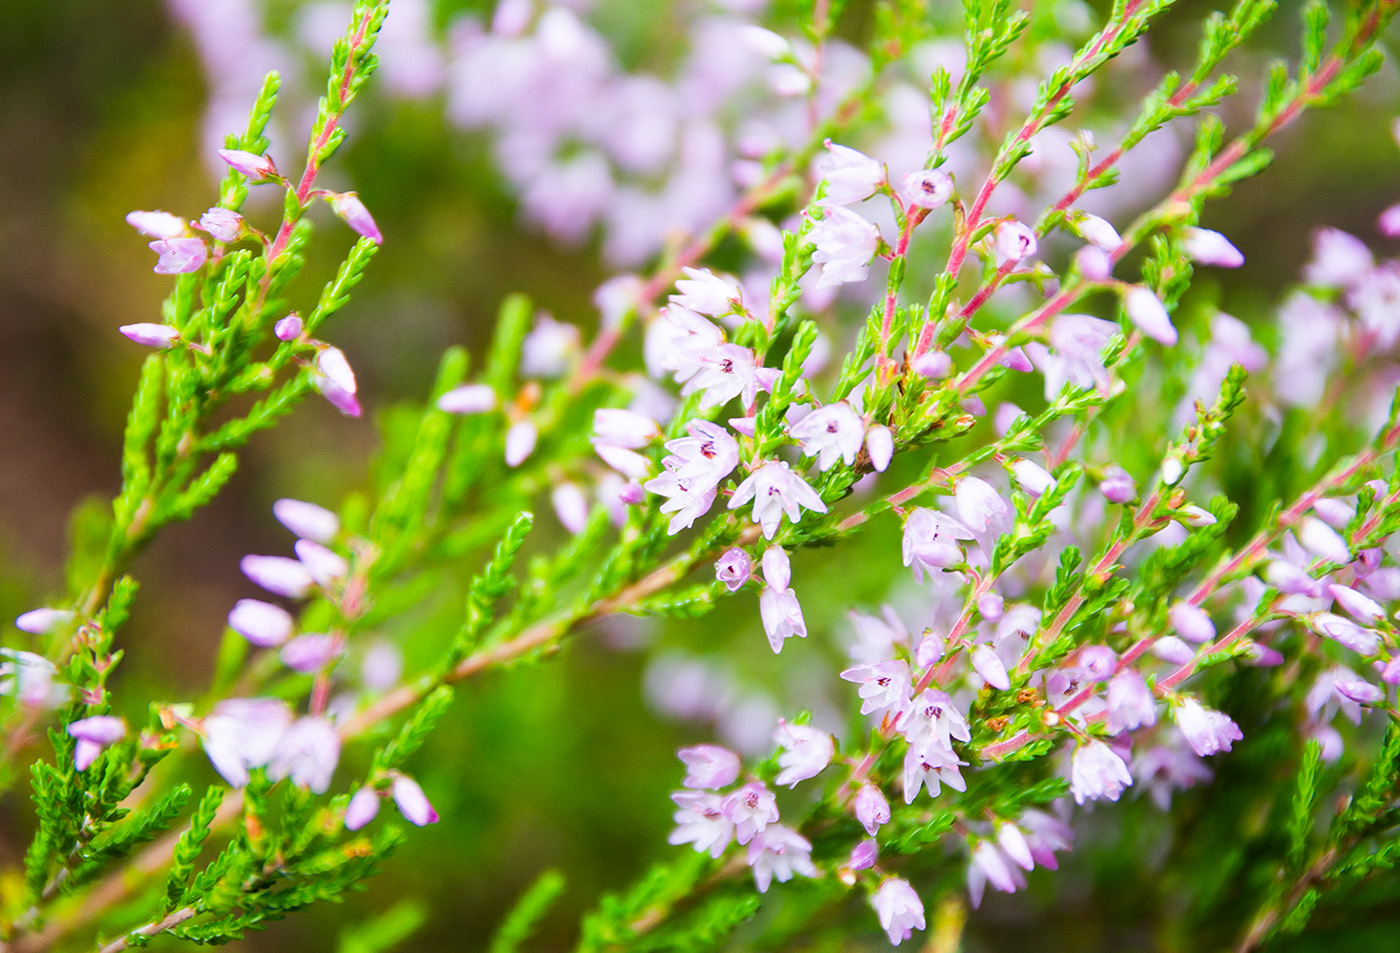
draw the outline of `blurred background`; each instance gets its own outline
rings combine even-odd
[[[117,334],[117,325],[156,320],[170,280],[152,273],[153,256],[123,218],[130,209],[164,209],[195,218],[215,197],[213,148],[242,122],[264,70],[277,67],[285,76],[272,153],[291,175],[330,48],[349,5],[270,0],[5,0],[0,35],[0,617],[61,597],[69,512],[116,491],[121,429],[143,351]],[[561,321],[595,327],[594,288],[622,266],[640,268],[656,253],[640,238],[630,246],[604,224],[542,218],[510,164],[482,106],[451,86],[491,68],[465,66],[496,12],[490,0],[395,0],[382,49],[384,69],[352,111],[348,143],[326,172],[327,185],[358,190],[387,239],[353,301],[326,333],[354,362],[368,414],[352,421],[316,399],[248,446],[236,478],[213,505],[161,537],[134,568],[143,592],[126,631],[118,694],[194,698],[206,683],[229,606],[254,592],[236,569],[243,553],[286,553],[291,541],[269,516],[271,501],[289,495],[331,506],[363,486],[378,445],[374,418],[400,401],[422,401],[442,349],[458,342],[478,351],[504,295],[522,290]],[[462,689],[450,716],[418,761],[421,780],[444,818],[440,830],[411,839],[352,909],[318,908],[238,945],[252,949],[336,949],[341,924],[381,916],[386,933],[413,931],[412,949],[480,949],[512,899],[545,867],[562,869],[570,889],[545,928],[541,949],[569,943],[578,913],[678,849],[666,847],[671,791],[683,775],[674,748],[723,735],[765,747],[773,718],[830,693],[836,632],[813,631],[830,651],[788,659],[784,684],[774,684],[748,593],[703,620],[661,625],[626,618],[595,627],[555,661],[526,672],[494,673]],[[1275,166],[1209,210],[1204,224],[1224,227],[1248,260],[1242,270],[1210,275],[1220,305],[1248,322],[1262,321],[1309,253],[1312,228],[1337,225],[1393,255],[1372,224],[1379,210],[1400,200],[1400,152],[1390,130],[1400,85],[1391,62],[1356,99],[1307,117],[1278,140]],[[1106,905],[1095,885],[1116,871],[1087,864],[1063,876],[1055,915],[1045,894],[990,899],[968,948],[1013,949],[1032,933],[1052,949],[1128,948],[1153,926],[1128,898]],[[568,5],[604,44],[609,68],[643,73],[707,81],[687,58],[692,27],[707,16],[743,16],[776,27],[791,24],[789,4],[765,14],[761,2],[647,4],[602,0]],[[898,545],[892,530],[872,532],[840,553],[799,556],[796,578],[840,571],[843,586],[811,588],[806,617],[844,627],[849,606],[876,612],[890,585],[885,575],[849,571]],[[1189,61],[1208,2],[1181,2],[1133,62],[1151,74]],[[1291,2],[1236,64],[1249,100],[1266,55],[1295,56],[1296,14]],[[354,237],[333,216],[321,215],[303,293],[309,300]],[[26,805],[5,804],[0,821],[0,861],[14,863],[25,849]],[[857,44],[871,27],[870,2],[852,2],[837,32]],[[1097,17],[1106,4],[1063,3],[1067,42]],[[855,942],[880,948],[869,923]],[[271,220],[277,210],[253,203],[248,213]],[[1087,936],[1083,908],[1100,910]]]

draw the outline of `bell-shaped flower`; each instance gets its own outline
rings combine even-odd
[[[679,749],[678,756],[687,767],[687,775],[682,783],[686,788],[716,789],[728,786],[736,780],[741,768],[741,762],[739,756],[725,748],[706,744]]]
[[[1133,286],[1126,294],[1124,300],[1125,309],[1129,317],[1142,333],[1167,346],[1176,345],[1178,338],[1177,331],[1164,304],[1154,292],[1144,286]]]
[[[717,794],[693,791],[680,791],[672,794],[672,798],[680,808],[673,816],[676,827],[668,837],[668,843],[675,845],[690,843],[698,853],[708,852],[712,858],[719,858],[735,835],[735,824],[724,811],[724,798]]]
[[[870,836],[875,836],[881,826],[889,822],[891,815],[890,807],[886,798],[878,785],[866,783],[858,791],[855,800],[855,816]]]
[[[800,603],[795,593],[790,589],[780,589],[771,585],[764,589],[760,597],[760,617],[771,647],[776,654],[780,654],[786,639],[792,637],[806,638],[807,630]]]
[[[818,457],[818,470],[825,471],[841,459],[847,466],[852,466],[864,440],[864,425],[860,416],[843,400],[814,410],[790,428],[790,435],[800,441],[805,455]]]
[[[158,274],[181,274],[197,271],[207,260],[208,250],[203,240],[195,237],[177,237],[166,239],[162,239],[149,243],[149,247],[160,256],[153,270]]]
[[[236,788],[247,785],[250,769],[267,765],[277,751],[282,738],[292,723],[292,714],[285,701],[269,698],[229,699],[219,703],[203,721],[202,745],[213,766],[229,785]]]
[[[1183,247],[1187,255],[1201,264],[1221,267],[1234,268],[1241,266],[1245,260],[1243,254],[1220,232],[1196,227],[1186,228],[1183,237]]]
[[[950,517],[927,508],[916,508],[909,514],[904,526],[902,541],[903,564],[913,570],[916,580],[922,582],[924,572],[952,569],[962,564],[965,555],[955,541],[973,539],[973,533]]]
[[[371,240],[377,245],[383,243],[383,237],[371,214],[355,192],[351,191],[343,193],[332,193],[326,196],[336,215],[346,222],[356,233]]]
[[[356,831],[367,825],[377,816],[380,806],[380,796],[372,787],[364,786],[356,791],[347,805],[343,820],[344,827],[350,831]]]
[[[920,898],[907,881],[896,877],[891,877],[883,880],[871,898],[881,928],[885,930],[891,943],[897,945],[911,936],[914,929],[924,930],[926,926],[924,908]]]
[[[180,334],[176,329],[168,326],[154,323],[139,323],[128,325],[120,326],[117,331],[139,345],[157,349],[163,349],[171,347],[180,340]]]
[[[1003,691],[1010,689],[1010,680],[1008,671],[995,650],[990,645],[980,645],[971,652],[971,664],[978,675],[991,687]]]
[[[716,561],[715,568],[717,580],[724,583],[730,592],[736,591],[748,581],[752,572],[752,559],[746,551],[736,547],[728,550]]]
[[[779,882],[788,882],[796,872],[808,877],[817,877],[818,873],[810,858],[811,842],[792,829],[780,824],[770,824],[748,843],[747,861],[753,872],[756,886],[760,893],[764,893],[775,879]]]
[[[1036,254],[1038,249],[1038,243],[1034,231],[1025,224],[1014,219],[1010,219],[999,224],[995,230],[993,244],[999,262],[1019,262]]]
[[[232,168],[255,182],[260,182],[278,175],[276,167],[271,157],[242,150],[220,149],[217,154]]]
[[[710,270],[686,267],[681,270],[687,277],[676,281],[677,294],[671,295],[669,300],[674,304],[700,314],[714,316],[725,314],[741,303],[741,291],[737,282],[713,274]]]
[[[1223,751],[1230,751],[1234,740],[1241,740],[1243,736],[1237,724],[1221,712],[1206,709],[1190,697],[1182,699],[1172,710],[1173,719],[1187,741],[1198,756],[1205,757]]]
[[[901,659],[886,660],[854,666],[841,672],[840,677],[844,680],[859,684],[858,694],[862,701],[861,714],[874,714],[881,717],[903,711],[910,699],[912,689],[911,674],[908,663]]]
[[[775,779],[776,784],[794,787],[799,782],[816,776],[829,765],[834,754],[834,743],[831,735],[808,725],[795,725],[781,720],[773,738],[784,750],[779,757],[778,763],[781,770]]]
[[[228,614],[227,621],[230,628],[258,647],[274,647],[282,645],[289,639],[294,628],[294,621],[290,613],[279,606],[255,599],[240,599]]]
[[[935,742],[926,742],[918,744],[911,744],[905,756],[903,770],[903,788],[906,805],[912,803],[922,787],[926,787],[931,797],[937,797],[943,784],[959,792],[966,791],[966,783],[957,768],[964,764],[951,749]]]
[[[338,535],[340,528],[340,518],[333,512],[316,504],[291,498],[284,498],[276,501],[272,507],[274,517],[287,529],[300,538],[314,541],[323,544],[328,543]]]
[[[827,154],[818,158],[816,165],[819,176],[826,184],[824,201],[838,205],[848,205],[866,199],[886,183],[886,174],[884,164],[854,149],[833,143],[829,138],[825,143]]]
[[[1109,680],[1107,691],[1108,731],[1115,735],[1121,732],[1155,724],[1156,720],[1155,699],[1141,672],[1134,668],[1125,668]]]
[[[735,836],[739,844],[746,844],[758,833],[779,819],[775,798],[762,783],[755,782],[746,785],[724,798],[722,804],[723,815],[733,823]]]
[[[1101,741],[1090,739],[1077,746],[1071,760],[1070,789],[1077,803],[1082,804],[1087,800],[1103,799],[1116,801],[1124,789],[1132,784],[1133,780],[1127,765],[1115,751]]]
[[[392,783],[391,794],[400,813],[410,823],[420,827],[435,823],[439,820],[439,816],[420,786],[415,780],[403,775],[397,775]]]
[[[935,209],[945,204],[952,196],[954,189],[952,179],[940,170],[925,169],[908,173],[902,178],[900,194],[908,205],[926,209]]]
[[[1111,223],[1099,216],[1089,213],[1080,212],[1071,216],[1070,221],[1081,237],[1092,245],[1109,252],[1117,251],[1123,244],[1121,236]]]
[[[850,282],[864,280],[868,273],[868,264],[878,249],[880,238],[877,227],[843,205],[823,205],[821,220],[814,224],[808,236],[815,248],[811,259],[822,267],[820,276],[815,287],[819,290]]]
[[[245,224],[243,217],[234,210],[218,207],[214,207],[207,210],[198,221],[197,227],[206,232],[217,241],[224,243],[235,242],[242,236]]]
[[[1208,612],[1199,606],[1183,601],[1178,601],[1171,608],[1168,614],[1171,625],[1180,636],[1190,642],[1199,644],[1215,640],[1216,630]]]
[[[329,787],[340,753],[340,742],[338,734],[328,720],[320,716],[308,715],[295,721],[278,740],[275,751],[267,766],[269,779],[274,781],[289,777],[294,785],[307,788],[317,794],[324,793]]]
[[[800,522],[802,508],[819,513],[827,513],[827,507],[818,495],[785,461],[762,461],[751,474],[736,487],[728,505],[728,509],[736,509],[753,499],[751,519],[762,526],[764,538],[771,539],[776,532],[784,513],[793,524]]]

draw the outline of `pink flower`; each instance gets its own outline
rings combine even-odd
[[[735,826],[724,811],[724,800],[720,795],[701,792],[684,791],[672,793],[672,798],[680,808],[672,817],[677,826],[668,837],[668,843],[675,845],[691,843],[696,851],[702,853],[708,852],[713,859],[721,856],[734,835]]]
[[[345,221],[356,233],[371,240],[376,244],[382,244],[383,238],[381,233],[368,210],[354,191],[342,193],[332,193],[327,197],[335,213]]]
[[[418,783],[408,776],[400,775],[394,779],[391,791],[395,803],[404,819],[415,825],[420,827],[435,823],[439,820],[439,816]]]
[[[1177,601],[1169,611],[1169,619],[1173,627],[1182,638],[1198,644],[1213,640],[1216,636],[1216,629],[1208,613],[1200,607],[1184,601]]]
[[[169,348],[180,340],[180,334],[176,329],[165,325],[150,323],[138,323],[118,327],[119,332],[134,342],[143,346],[160,349]]]
[[[1241,267],[1245,260],[1243,255],[1223,234],[1212,230],[1192,227],[1186,229],[1183,235],[1183,247],[1187,255],[1201,264],[1231,268]]]
[[[277,742],[276,750],[268,766],[268,776],[271,781],[289,777],[294,785],[305,787],[317,794],[324,793],[328,788],[337,763],[340,751],[339,737],[330,722],[323,717],[308,715],[299,719],[290,726]]]
[[[1011,528],[1015,518],[1013,509],[1001,494],[987,482],[977,477],[965,476],[958,482],[954,496],[960,522],[977,537],[998,536]]]
[[[306,674],[318,672],[341,654],[342,646],[339,640],[325,633],[311,633],[297,636],[282,646],[279,656],[283,664],[294,671]]]
[[[648,415],[621,408],[600,408],[594,411],[594,429],[593,442],[631,449],[642,448],[661,435],[657,422]]]
[[[735,781],[741,769],[741,762],[738,755],[724,748],[713,745],[704,744],[680,749],[677,755],[687,767],[687,775],[682,784],[688,788],[713,789],[726,787]]]
[[[280,341],[287,342],[294,341],[300,337],[304,329],[304,324],[299,315],[292,313],[277,321],[274,327],[274,334]]]
[[[779,818],[774,796],[763,784],[755,782],[746,785],[723,799],[722,808],[724,816],[733,823],[736,838],[739,844],[747,844],[753,837]]]
[[[752,559],[745,550],[737,548],[731,548],[724,553],[716,563],[716,577],[718,581],[724,582],[729,591],[733,592],[744,585],[751,577],[752,567]]]
[[[346,830],[356,831],[362,828],[372,821],[378,813],[380,805],[380,798],[377,792],[371,787],[366,786],[358,789],[349,802],[346,808],[343,820]]]
[[[299,537],[322,543],[329,543],[339,533],[340,525],[339,517],[331,511],[316,504],[291,498],[283,498],[276,501],[272,507],[273,514],[279,523]]]
[[[903,710],[910,699],[912,688],[911,673],[907,662],[900,660],[885,660],[872,663],[861,664],[840,672],[841,679],[859,684],[858,694],[862,701],[861,714],[875,714],[882,717],[886,714]]]
[[[277,750],[282,737],[293,721],[287,703],[279,699],[255,698],[251,699],[229,699],[219,703],[203,722],[203,747],[212,764],[225,781],[236,789],[248,783],[250,769],[266,765]]]
[[[928,209],[935,209],[945,204],[953,195],[953,183],[948,175],[938,170],[917,170],[903,176],[900,193],[908,205]]]
[[[905,522],[902,542],[903,564],[913,570],[916,580],[922,582],[924,571],[953,569],[964,561],[964,555],[956,540],[972,539],[972,533],[956,521],[936,511],[925,508],[915,508]]]
[[[974,909],[980,905],[985,886],[988,882],[998,891],[1012,893],[1026,885],[1024,877],[1010,862],[1005,852],[991,841],[979,840],[971,855],[971,862],[968,875],[969,893]]]
[[[700,314],[715,316],[726,314],[741,302],[741,290],[736,282],[713,274],[710,270],[685,267],[683,271],[687,278],[678,280],[675,285],[679,294],[671,295],[669,299],[672,303]]]
[[[122,719],[114,716],[94,716],[74,721],[67,726],[66,732],[77,741],[74,752],[74,767],[79,771],[85,771],[96,759],[106,747],[124,738],[128,730]]]
[[[800,521],[802,508],[824,514],[827,508],[815,491],[783,461],[764,461],[741,483],[736,487],[728,505],[728,509],[736,509],[753,499],[751,519],[762,526],[764,538],[772,539],[785,513],[793,525]]]
[[[1325,227],[1314,234],[1314,256],[1304,270],[1304,278],[1307,283],[1323,287],[1340,288],[1352,285],[1367,275],[1374,268],[1374,259],[1370,250],[1360,239],[1339,229]]]
[[[1124,789],[1133,783],[1127,765],[1119,755],[1101,741],[1089,740],[1077,747],[1071,759],[1071,791],[1077,803],[1082,804],[1087,800],[1104,799],[1116,801]]]
[[[795,831],[781,824],[769,824],[749,842],[747,861],[753,872],[756,886],[760,893],[766,892],[772,881],[788,882],[796,872],[808,877],[815,877],[819,874],[810,859],[811,843]]]
[[[882,882],[871,899],[880,925],[886,932],[892,944],[897,945],[911,936],[914,929],[924,930],[926,925],[923,905],[917,894],[907,881],[891,876]]]
[[[1193,699],[1185,698],[1172,710],[1173,717],[1179,729],[1197,755],[1203,757],[1230,750],[1233,741],[1242,739],[1242,733],[1232,719],[1220,712],[1205,709]]]
[[[538,438],[538,430],[532,421],[520,420],[513,424],[506,432],[504,458],[508,467],[516,467],[523,463],[534,451]]]
[[[698,390],[703,391],[701,410],[723,405],[735,397],[741,397],[746,406],[751,405],[756,398],[759,386],[758,370],[753,350],[733,344],[719,344],[689,353],[692,371],[685,380],[682,393],[688,394]]]
[[[827,183],[823,201],[844,206],[867,198],[885,184],[886,176],[884,165],[876,160],[856,150],[836,144],[829,139],[825,143],[828,154],[818,158],[816,165],[819,176]]]
[[[485,413],[495,409],[497,405],[497,398],[494,388],[485,384],[464,384],[442,394],[435,403],[439,410],[449,413],[465,415]]]
[[[244,228],[244,219],[240,214],[230,209],[213,206],[204,213],[197,224],[199,228],[207,232],[217,241],[227,243],[236,241],[242,236]]]
[[[1009,673],[994,649],[987,645],[980,645],[971,653],[971,663],[976,672],[990,687],[1003,691],[1010,689],[1010,682]]]
[[[872,838],[867,838],[857,843],[852,849],[847,862],[847,867],[853,871],[871,869],[879,858],[878,843]]]
[[[551,493],[551,502],[560,524],[569,532],[575,534],[581,533],[586,526],[588,521],[589,505],[587,497],[578,485],[570,481],[564,481],[555,485]]]
[[[1071,216],[1071,223],[1077,230],[1080,236],[1092,245],[1109,252],[1117,251],[1123,244],[1123,240],[1112,224],[1105,219],[1090,213],[1079,213],[1075,216]]]
[[[795,787],[798,782],[814,777],[829,765],[834,754],[834,743],[830,734],[806,725],[795,725],[781,720],[773,738],[785,749],[779,757],[778,763],[781,770],[775,779],[775,784]]]
[[[300,562],[304,565],[315,583],[323,588],[328,589],[345,578],[349,570],[348,562],[345,558],[319,543],[308,539],[299,539],[294,545],[294,549]]]
[[[202,239],[191,237],[177,237],[150,242],[148,246],[160,256],[153,270],[158,274],[180,274],[193,272],[199,269],[207,260],[208,250]]]
[[[966,791],[966,784],[957,767],[964,764],[950,748],[932,741],[918,744],[911,743],[904,760],[903,773],[904,800],[911,805],[922,787],[926,787],[931,798],[938,796],[942,783],[957,791]]]
[[[760,615],[766,635],[775,654],[780,654],[786,639],[794,636],[805,639],[807,633],[806,624],[798,598],[792,590],[769,585],[760,596]]]
[[[229,166],[256,182],[276,177],[278,173],[274,163],[270,157],[241,150],[221,149],[217,153]]]
[[[261,647],[276,647],[287,641],[294,628],[293,618],[286,610],[276,605],[253,599],[240,599],[228,615],[228,625],[254,645]]]
[[[311,574],[301,562],[286,557],[253,555],[247,555],[240,562],[240,568],[246,577],[267,591],[293,599],[303,599],[310,590],[313,580]]]
[[[855,816],[870,836],[874,837],[882,825],[889,822],[891,815],[889,804],[882,791],[877,785],[866,783],[858,790],[855,802]]]
[[[1165,345],[1170,346],[1177,344],[1178,335],[1165,306],[1155,293],[1143,286],[1133,286],[1125,296],[1124,305],[1130,319],[1144,334]]]
[[[1377,228],[1384,235],[1391,238],[1400,237],[1400,203],[1386,208],[1377,219]]]
[[[1364,623],[1373,624],[1385,618],[1385,610],[1378,602],[1350,587],[1334,584],[1328,586],[1328,591],[1342,608],[1359,621]]]
[[[878,472],[884,472],[890,464],[894,450],[894,444],[893,435],[889,428],[883,425],[874,425],[867,432],[865,436],[865,445],[872,467]]]
[[[171,239],[186,235],[188,231],[188,223],[178,216],[162,211],[147,211],[137,210],[129,213],[125,218],[126,222],[142,234],[159,239]]]
[[[815,249],[812,260],[821,266],[820,276],[815,287],[819,290],[850,282],[864,280],[868,273],[868,264],[877,251],[880,239],[877,228],[858,214],[840,205],[827,205],[822,207],[822,218],[813,225],[808,236]]]
[[[1120,504],[1133,500],[1137,495],[1137,486],[1132,477],[1120,466],[1113,464],[1104,469],[1102,478],[1099,485],[1100,491],[1109,502]]]
[[[1110,679],[1107,691],[1108,731],[1115,735],[1123,731],[1156,724],[1156,716],[1154,698],[1141,672],[1133,668],[1126,668]]]
[[[1013,475],[1017,481],[1027,493],[1038,497],[1056,485],[1056,480],[1051,474],[1032,460],[1021,458],[1014,461],[1011,466]]]
[[[15,619],[15,626],[23,631],[38,635],[47,635],[52,633],[60,627],[69,623],[76,617],[73,611],[45,607],[24,612]]]
[[[814,410],[790,428],[790,435],[801,442],[804,455],[817,457],[819,471],[826,471],[840,459],[848,466],[852,466],[864,440],[864,425],[860,416],[844,400]]]
[[[1038,245],[1034,230],[1015,219],[1008,219],[997,226],[995,231],[994,248],[999,260],[1018,262],[1035,255],[1038,249]]]

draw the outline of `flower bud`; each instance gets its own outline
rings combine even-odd
[[[187,235],[189,225],[181,218],[165,211],[147,211],[137,210],[129,213],[125,218],[126,222],[142,234],[159,239],[169,239]]]
[[[206,262],[208,253],[206,246],[202,239],[191,237],[176,237],[150,242],[148,246],[160,256],[153,270],[156,274],[182,274],[196,271]]]
[[[973,667],[977,673],[987,684],[996,689],[1004,691],[1010,688],[1009,673],[998,655],[990,646],[981,645],[972,651],[971,662]]]
[[[1155,293],[1143,286],[1134,286],[1127,294],[1124,301],[1125,308],[1129,317],[1142,333],[1167,346],[1176,345],[1178,336],[1165,306]]]
[[[505,461],[508,466],[515,467],[524,462],[534,451],[538,437],[538,431],[535,425],[529,420],[521,420],[512,425],[508,430],[505,437]]]
[[[497,402],[496,392],[491,386],[484,384],[465,384],[443,393],[436,402],[436,406],[444,412],[464,415],[484,413],[495,409]]]
[[[893,436],[889,428],[883,425],[874,425],[865,434],[865,444],[868,456],[874,469],[879,472],[884,472],[887,468],[892,459],[894,448]]]
[[[276,177],[278,173],[273,160],[268,156],[241,150],[221,149],[217,153],[230,167],[244,175],[254,182],[259,182]]]
[[[873,839],[866,839],[857,843],[851,852],[847,865],[853,872],[872,868],[878,858],[878,843]]]
[[[1031,228],[1013,218],[999,224],[995,230],[994,247],[1000,260],[1018,262],[1035,255],[1038,248],[1037,238]]]
[[[872,837],[876,834],[882,825],[889,822],[891,815],[889,804],[882,791],[877,785],[866,783],[858,791],[855,801],[855,813],[857,819]]]
[[[1183,247],[1189,257],[1202,264],[1231,268],[1240,267],[1244,262],[1244,256],[1223,234],[1212,230],[1192,227],[1187,229],[1183,236]]]
[[[678,750],[678,757],[686,765],[688,773],[682,784],[686,787],[711,790],[726,787],[736,780],[741,769],[741,762],[738,755],[724,748],[713,745],[698,745]]]
[[[294,621],[290,613],[278,606],[255,599],[240,599],[227,616],[228,626],[258,647],[274,647],[286,643],[294,628]]]
[[[14,625],[21,630],[35,635],[48,635],[69,622],[75,617],[75,613],[70,610],[63,610],[45,607],[26,611],[16,618]]]
[[[274,335],[283,342],[289,342],[295,340],[301,336],[304,326],[302,319],[297,314],[293,313],[279,320],[274,327]]]
[[[339,517],[331,511],[316,504],[291,498],[284,498],[276,501],[272,507],[273,514],[277,521],[300,538],[308,539],[321,543],[328,543],[338,534],[340,527]]]
[[[247,555],[240,562],[240,568],[247,578],[267,591],[293,599],[300,599],[306,596],[314,582],[306,566],[294,559],[277,556]]]
[[[752,559],[746,551],[736,547],[726,551],[715,564],[716,578],[725,584],[730,593],[736,591],[750,579],[752,571]]]
[[[948,175],[938,170],[926,169],[910,172],[904,176],[901,185],[901,195],[908,205],[926,209],[935,209],[945,204],[953,195],[953,182]]]
[[[208,233],[217,241],[224,243],[236,242],[242,235],[244,228],[244,219],[240,214],[230,209],[218,207],[212,207],[205,212],[197,223],[198,227]]]
[[[346,808],[343,821],[345,829],[351,831],[356,831],[362,828],[372,821],[378,813],[380,805],[380,797],[372,787],[365,786],[357,790],[350,800]]]
[[[347,577],[349,567],[346,559],[328,548],[310,539],[299,539],[293,547],[298,559],[305,567],[316,584],[324,588],[328,588]]]
[[[416,781],[402,775],[395,778],[392,788],[392,796],[402,816],[411,823],[421,827],[439,821],[439,816]]]
[[[1169,611],[1170,622],[1179,635],[1191,642],[1200,644],[1213,640],[1216,635],[1216,630],[1207,612],[1198,606],[1185,602],[1177,602]]]
[[[327,197],[334,212],[346,222],[356,233],[371,240],[376,244],[382,244],[383,238],[373,218],[354,191],[342,193],[333,193]]]

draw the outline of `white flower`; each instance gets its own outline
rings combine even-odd
[[[883,881],[871,899],[881,927],[885,930],[892,944],[897,945],[912,935],[913,929],[925,929],[926,924],[923,905],[917,894],[906,880],[892,877]]]
[[[851,467],[863,443],[863,420],[846,402],[842,401],[816,409],[790,428],[790,435],[802,442],[804,455],[818,457],[818,469],[825,472],[839,459]]]
[[[736,509],[753,499],[751,519],[761,525],[765,538],[771,539],[776,532],[784,512],[792,523],[800,522],[802,508],[825,514],[828,509],[815,491],[783,461],[764,461],[736,488],[728,505],[728,509]]]
[[[701,314],[715,316],[729,312],[741,300],[741,290],[736,282],[713,274],[710,270],[685,267],[682,271],[689,277],[677,281],[676,286],[679,294],[671,295],[669,300],[674,304]]]
[[[1133,782],[1127,766],[1119,755],[1101,741],[1089,740],[1076,748],[1071,761],[1071,791],[1077,803],[1083,804],[1085,800],[1104,799],[1116,801],[1123,790]]]
[[[856,150],[833,143],[828,139],[825,143],[828,154],[819,158],[816,164],[821,177],[827,183],[825,201],[843,206],[866,199],[884,184],[886,177],[884,164]]]
[[[821,275],[816,285],[818,290],[849,282],[865,280],[868,272],[868,264],[878,249],[879,233],[876,227],[856,213],[840,205],[827,205],[822,208],[823,217],[810,229],[809,238],[816,249],[812,256],[814,261],[822,266]]]

